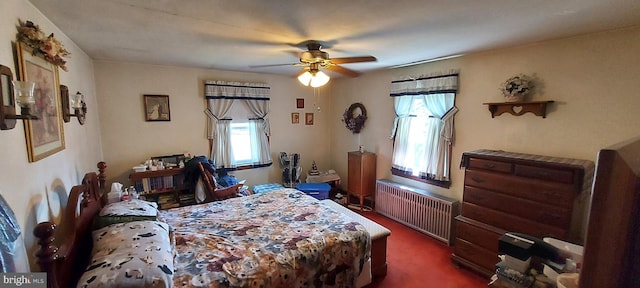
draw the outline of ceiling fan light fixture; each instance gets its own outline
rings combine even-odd
[[[315,88],[316,87],[320,87],[326,84],[327,84],[330,79],[330,78],[328,75],[321,71],[318,71],[311,80],[310,85],[311,86]]]
[[[306,86],[316,87],[320,87],[326,84],[331,79],[328,75],[321,71],[309,72],[311,71],[306,71],[298,77],[299,82]]]
[[[309,71],[307,71],[302,74],[298,76],[298,78],[299,82],[306,86],[308,86],[310,83],[313,76]]]

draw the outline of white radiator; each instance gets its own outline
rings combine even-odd
[[[375,203],[375,210],[379,213],[404,224],[444,242],[448,245],[451,245],[454,238],[453,227],[453,220],[459,213],[459,201],[435,194],[422,190],[386,180],[376,180]]]

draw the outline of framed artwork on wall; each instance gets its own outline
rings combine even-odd
[[[293,113],[291,113],[291,123],[294,124],[299,124],[299,117],[300,117],[299,113],[295,112]]]
[[[300,109],[304,108],[304,99],[302,98],[297,98],[296,101],[296,108]]]
[[[313,125],[314,123],[314,113],[305,113],[305,124],[308,125]]]
[[[16,47],[20,77],[20,81],[31,81],[36,82],[34,92],[35,103],[31,111],[39,119],[35,120],[24,120],[25,132],[29,162],[35,162],[59,151],[64,150],[65,146],[62,115],[61,111],[60,98],[58,67],[39,56],[34,56],[30,47],[17,40]]]
[[[149,95],[145,94],[144,99],[145,117],[146,121],[170,121],[170,116],[169,95]]]

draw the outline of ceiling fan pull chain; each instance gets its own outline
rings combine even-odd
[[[319,87],[314,87],[314,106],[316,106],[316,109],[318,113],[321,112],[321,109],[319,105],[318,106],[318,101],[320,92]]]

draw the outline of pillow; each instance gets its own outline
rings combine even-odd
[[[173,275],[174,271],[173,260],[173,252],[171,248],[171,241],[169,235],[169,226],[165,223],[154,221],[137,221],[133,222],[115,224],[93,231],[94,246],[90,263],[78,282],[78,287],[173,287]]]
[[[92,224],[93,230],[99,229],[113,224],[124,223],[136,221],[156,221],[158,217],[154,216],[96,216]]]
[[[109,204],[103,207],[98,216],[151,216],[156,217],[158,213],[157,203],[138,199],[132,199],[127,201],[122,201]]]

